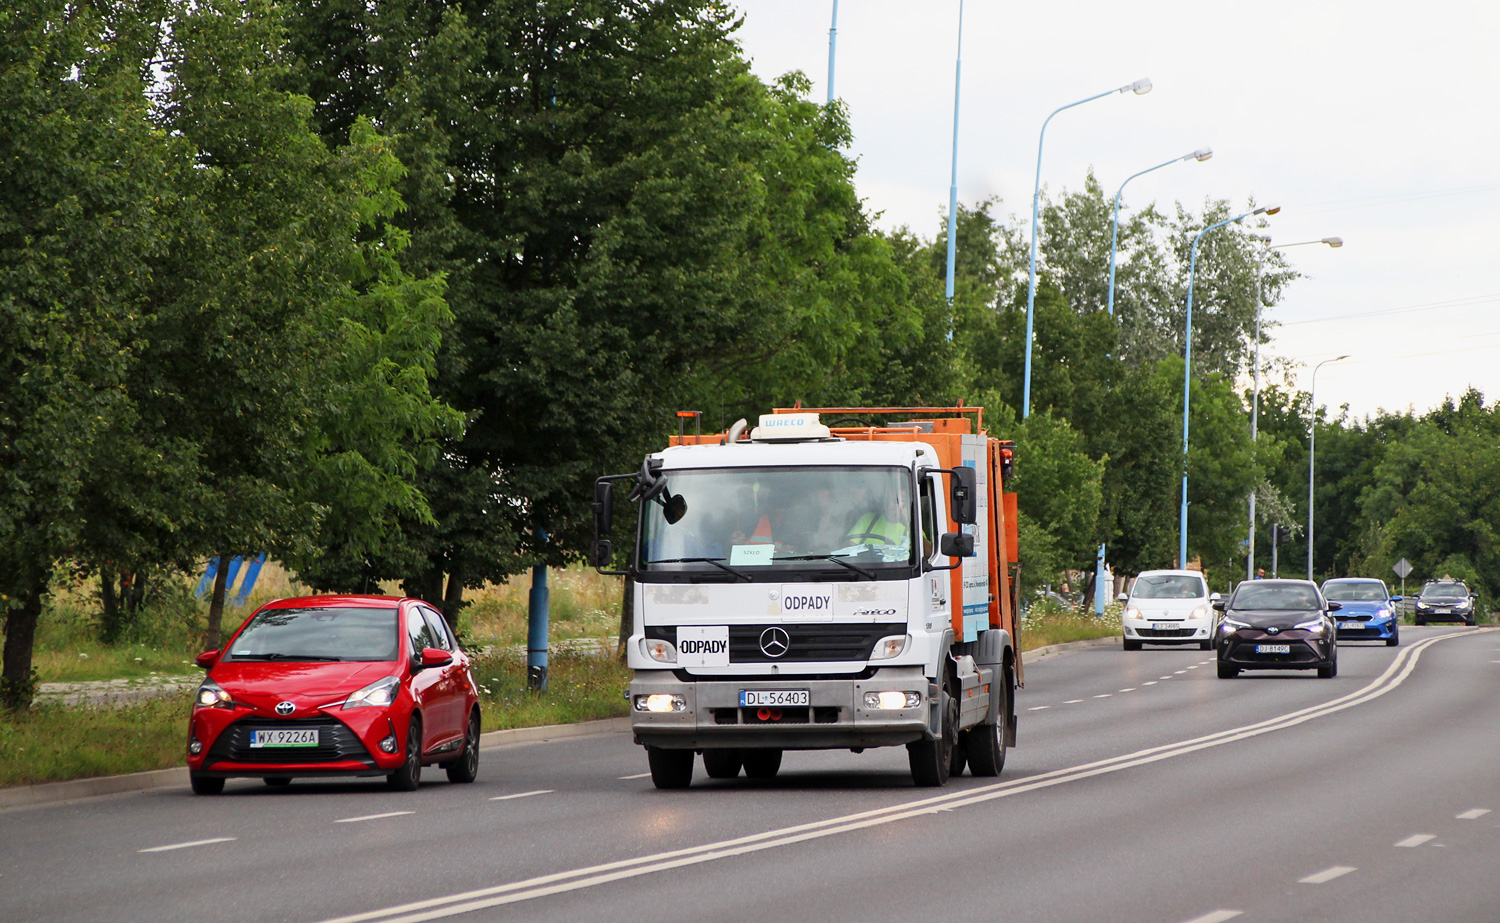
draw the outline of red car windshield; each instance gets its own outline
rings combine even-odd
[[[235,639],[224,657],[223,661],[392,661],[397,659],[397,608],[320,607],[266,609],[256,614]]]

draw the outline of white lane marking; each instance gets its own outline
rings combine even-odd
[[[1154,685],[1158,682],[1156,681],[1147,681],[1142,684],[1143,686],[1147,686]]]
[[[1185,670],[1177,670],[1179,671],[1174,671],[1174,675],[1180,675],[1186,672]]]
[[[414,811],[397,811],[363,816],[340,819],[333,822],[337,823],[353,823],[399,816],[414,814]]]
[[[1074,700],[1067,700],[1062,704],[1076,704],[1081,703],[1085,700],[1076,699]]]
[[[1028,709],[1028,710],[1032,711],[1049,709],[1051,706],[1036,706]]]
[[[1217,910],[1185,922],[1188,923],[1220,923],[1241,915],[1244,911],[1232,910]]]
[[[1193,664],[1195,665],[1190,665],[1187,669],[1191,670],[1192,669],[1197,669],[1199,665],[1197,664]]]
[[[1492,811],[1489,809],[1476,808],[1457,815],[1455,819],[1462,819],[1469,820],[1476,819]]]
[[[554,790],[536,790],[526,792],[494,797],[488,799],[494,801],[517,799],[542,794],[553,793]],[[649,776],[649,773],[644,774]]]
[[[1298,883],[1315,884],[1321,884],[1355,871],[1356,867],[1348,867],[1336,866],[1300,879]]]
[[[694,865],[861,830],[1031,792],[1144,765],[1290,728],[1373,700],[1398,687],[1411,675],[1421,654],[1429,645],[1469,634],[1433,634],[1403,648],[1377,680],[1330,701],[1240,727],[1032,776],[909,801],[871,810],[667,852],[636,857],[326,920],[321,923],[363,923],[377,919],[386,923],[418,923]],[[1232,917],[1208,915],[1191,922],[1227,920]],[[1241,911],[1216,911],[1237,916]]]
[[[1131,687],[1129,688],[1122,689],[1118,692],[1125,693],[1136,691],[1135,687]]]
[[[1166,675],[1159,677],[1159,680],[1169,680],[1174,677],[1169,675]]]
[[[1100,694],[1093,697],[1096,698],[1106,698],[1111,697],[1111,694]]]
[[[647,772],[639,773],[622,777],[617,777],[621,780],[635,780],[650,777],[651,773]]]
[[[168,851],[235,840],[235,837],[221,837],[210,839],[167,845],[137,850],[138,852],[145,853],[152,853]]]
[[[1435,839],[1435,835],[1421,834],[1417,834],[1408,837],[1394,844],[1397,847],[1416,847]]]

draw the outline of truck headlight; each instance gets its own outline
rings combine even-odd
[[[676,663],[678,659],[678,653],[674,644],[670,641],[645,638],[640,642],[642,652],[648,659],[662,663]]]
[[[881,691],[879,692],[866,692],[863,697],[864,706],[868,709],[880,709],[889,710],[921,707],[922,699],[921,693],[916,692],[904,691]]]
[[[680,712],[686,710],[686,698],[679,694],[647,694],[649,695],[635,695],[633,705],[635,711],[641,711],[657,713]]]
[[[903,653],[909,641],[909,635],[890,635],[877,641],[870,655],[869,660],[880,660],[894,658]]]

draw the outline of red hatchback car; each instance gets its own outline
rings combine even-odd
[[[196,660],[209,671],[197,693],[190,722],[188,759],[192,789],[197,794],[219,794],[230,777],[261,777],[268,785],[282,785],[302,776],[386,776],[391,788],[410,791],[419,786],[423,765],[442,763],[451,782],[472,782],[477,775],[480,727],[478,697],[469,662],[440,612],[421,600],[378,596],[316,596],[272,601],[251,615],[220,650],[205,652]]]

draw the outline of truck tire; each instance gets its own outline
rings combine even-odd
[[[940,691],[940,704],[941,726],[937,737],[907,744],[910,768],[914,783],[920,787],[939,787],[945,785],[949,779],[954,751],[957,746],[957,728],[959,717],[959,701],[952,695],[949,683],[945,680]]]
[[[705,749],[702,754],[704,767],[709,778],[716,779],[723,779],[736,778],[739,774],[741,767],[741,758],[740,751],[730,748],[724,749]]]
[[[739,754],[747,777],[751,779],[770,779],[775,777],[782,762],[783,750],[774,748],[742,749]]]
[[[1010,720],[1014,688],[1011,668],[1007,665],[1002,669],[1000,693],[995,715],[988,716],[985,723],[975,726],[966,733],[966,750],[968,763],[971,773],[976,777],[995,777],[1000,775],[1006,758],[1005,730]]]
[[[690,749],[663,749],[649,746],[646,747],[651,775],[654,786],[659,789],[685,789],[690,786],[693,772],[694,754]]]

